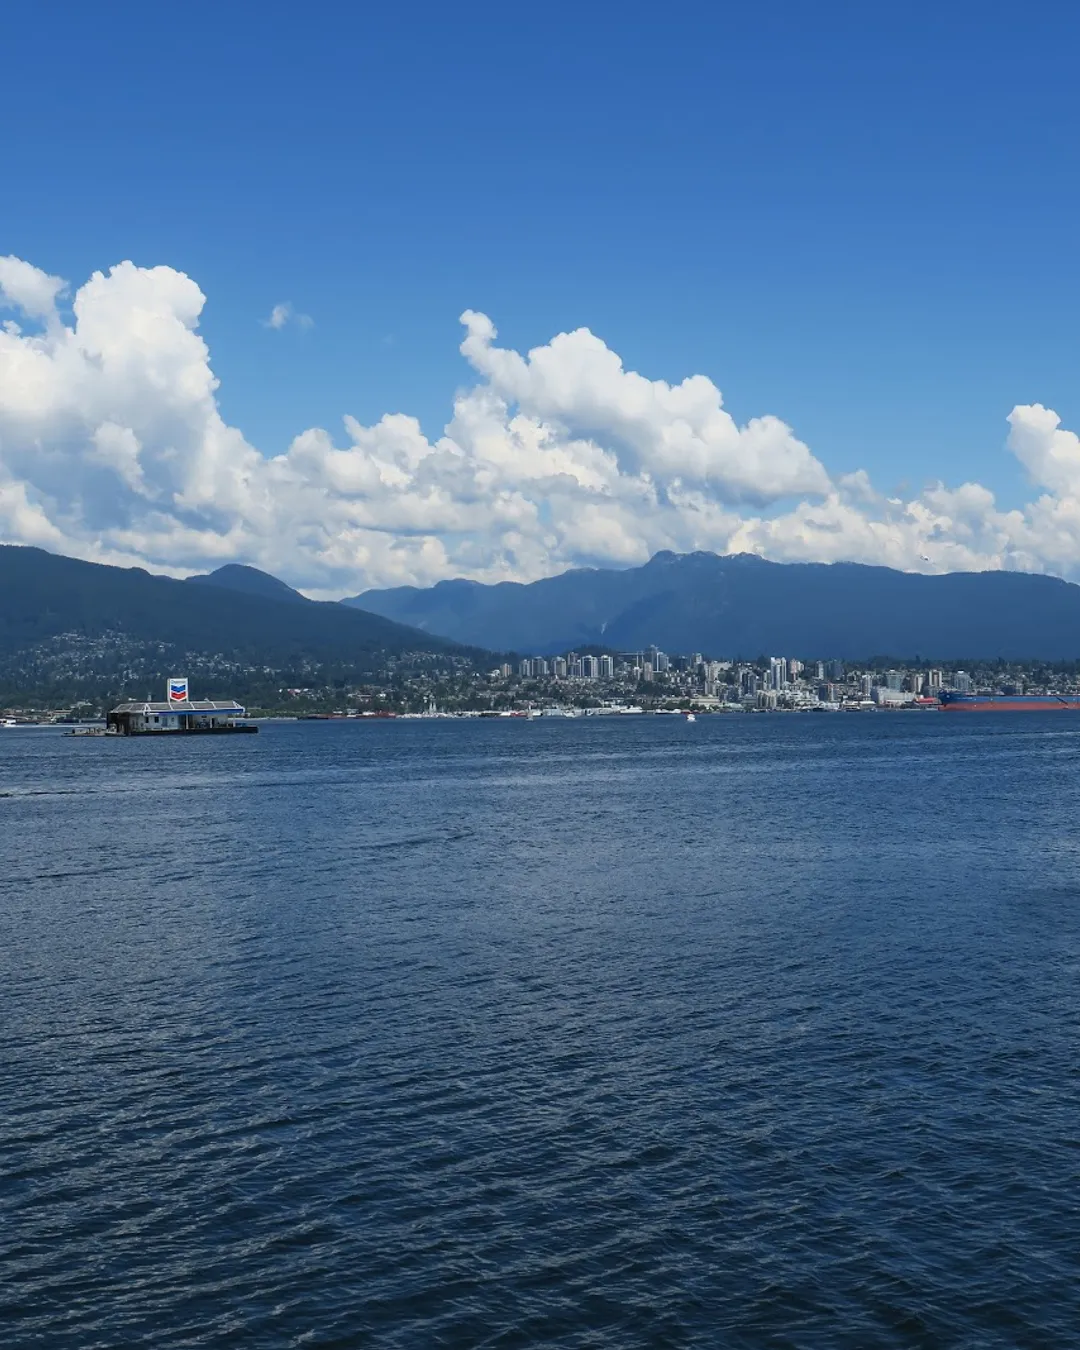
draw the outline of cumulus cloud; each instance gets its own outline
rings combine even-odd
[[[542,425],[558,425],[566,435],[601,440],[613,449],[620,472],[704,484],[731,502],[744,499],[763,504],[789,494],[826,492],[830,483],[823,467],[780,420],[766,415],[740,428],[723,408],[721,391],[706,376],[691,376],[675,387],[624,369],[620,357],[586,328],[561,335],[525,356],[493,346],[497,331],[486,315],[467,310],[461,317],[468,331],[460,349],[504,405],[517,405],[523,415]]]
[[[46,319],[55,317],[56,300],[66,287],[62,279],[49,275],[25,261],[12,256],[0,257],[0,308],[7,307],[21,310],[26,316],[35,319]]]
[[[319,427],[300,431],[283,455],[265,456],[221,416],[209,351],[197,329],[205,298],[194,280],[168,267],[140,268],[128,261],[95,274],[74,293],[69,319],[56,309],[66,283],[17,258],[0,259],[0,304],[12,315],[0,329],[0,538],[102,561],[137,563],[181,575],[236,559],[272,570],[312,594],[338,595],[377,585],[426,584],[457,574],[485,580],[533,579],[577,564],[639,564],[659,549],[749,551],[780,560],[864,561],[917,570],[1021,568],[1071,575],[1080,570],[1080,440],[1040,404],[1014,408],[1006,442],[1039,493],[1023,510],[1002,511],[985,486],[932,484],[910,499],[885,496],[864,471],[834,477],[785,423],[767,414],[736,424],[713,380],[697,374],[673,385],[625,368],[618,354],[586,328],[563,334],[524,354],[502,346],[488,316],[466,310],[461,350],[475,377],[456,397],[442,435],[431,440],[408,413],[390,412],[369,427],[346,415],[338,437]],[[284,301],[265,322],[274,329],[304,320]]]
[[[291,302],[285,301],[274,305],[268,318],[263,321],[263,326],[275,330],[281,330],[291,323],[303,329],[311,328],[314,324],[314,320],[309,315],[297,312]]]

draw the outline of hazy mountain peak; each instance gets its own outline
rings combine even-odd
[[[188,581],[196,584],[216,586],[225,589],[272,599],[309,603],[304,596],[274,576],[246,564],[229,563],[211,572],[190,577]]]

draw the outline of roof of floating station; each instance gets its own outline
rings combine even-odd
[[[225,701],[186,700],[171,702],[123,702],[111,711],[115,713],[156,714],[174,713],[187,714],[221,714],[244,715],[245,708],[233,700]]]

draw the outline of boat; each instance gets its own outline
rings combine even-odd
[[[8,718],[0,719],[0,728],[14,728],[19,725],[16,718]]]
[[[692,712],[688,712],[685,717],[686,722],[696,722],[696,715]]]
[[[946,690],[939,695],[940,708],[945,711],[984,712],[1000,712],[1023,711],[1032,712],[1075,711],[1080,712],[1080,695],[1044,694],[1037,695],[974,693]]]

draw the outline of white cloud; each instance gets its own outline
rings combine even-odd
[[[250,561],[320,596],[462,574],[484,580],[531,579],[583,563],[622,565],[642,562],[658,549],[751,551],[780,560],[857,560],[911,569],[1014,568],[1080,574],[1080,440],[1040,404],[1014,408],[1007,444],[1040,493],[1022,510],[1002,511],[985,486],[935,484],[907,500],[883,495],[863,470],[833,478],[788,426],[767,414],[740,427],[725,410],[719,388],[702,374],[672,385],[625,369],[618,355],[586,328],[563,334],[525,354],[499,347],[489,318],[467,310],[462,350],[476,378],[457,395],[443,435],[431,440],[407,413],[389,413],[369,427],[346,415],[343,438],[317,427],[300,432],[284,454],[268,459],[221,417],[208,350],[197,329],[205,297],[192,279],[168,267],[138,268],[128,261],[92,277],[76,291],[67,322],[55,308],[65,284],[19,259],[0,259],[0,300],[17,316],[0,327],[0,537],[96,560],[137,563],[180,574],[233,560]],[[303,320],[285,301],[266,320],[272,328]]]
[[[525,356],[493,346],[496,331],[488,317],[468,310],[461,316],[468,332],[461,349],[473,367],[487,379],[492,393],[542,425],[558,425],[564,435],[601,438],[614,453],[620,472],[701,482],[731,500],[746,499],[763,503],[794,493],[820,493],[828,490],[828,475],[817,460],[780,420],[766,415],[740,429],[722,406],[722,392],[705,376],[691,376],[675,387],[624,369],[620,358],[586,328],[563,334]]]
[[[0,258],[0,308],[9,307],[19,309],[29,318],[46,320],[55,317],[56,300],[65,288],[65,283],[59,278],[51,276],[22,260],[10,255]]]
[[[281,330],[291,323],[303,329],[309,329],[314,326],[314,321],[308,314],[297,312],[291,302],[285,301],[274,305],[268,318],[263,321],[263,326],[275,330]]]

